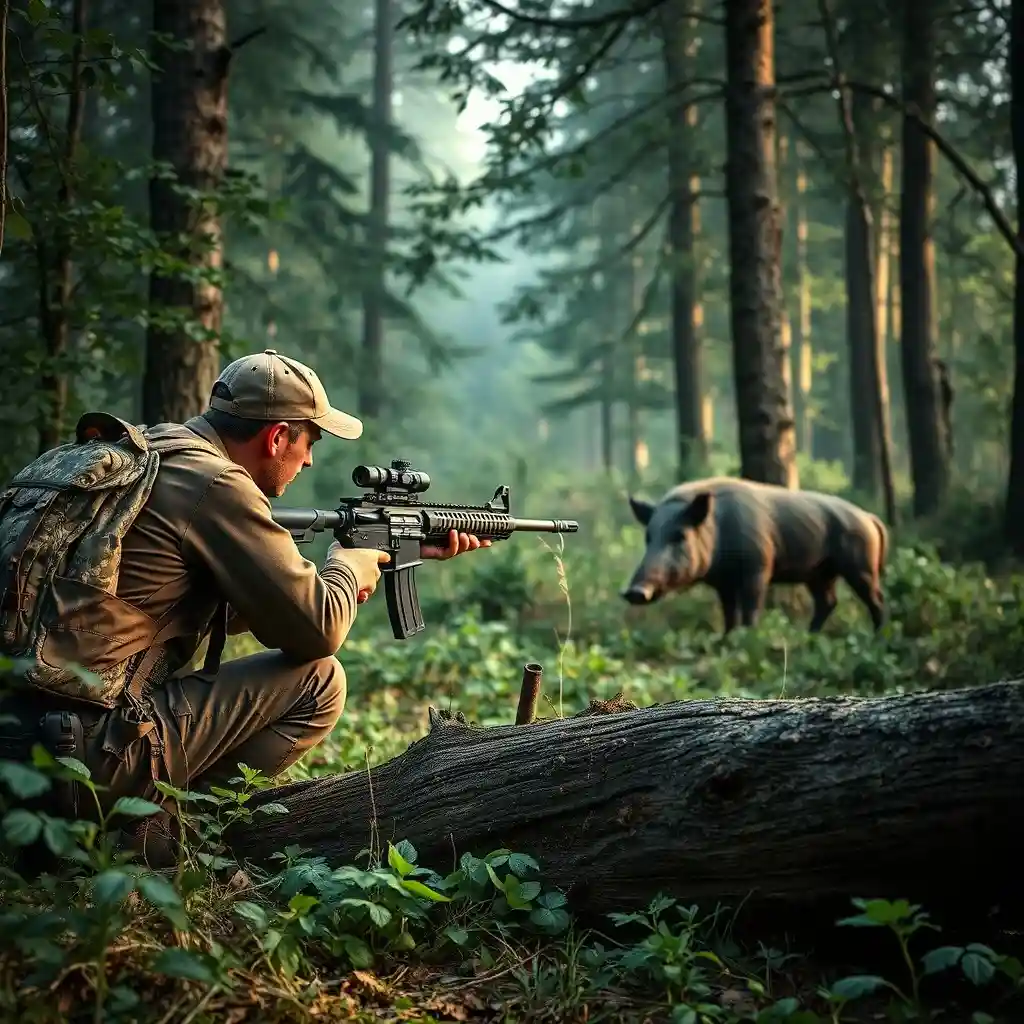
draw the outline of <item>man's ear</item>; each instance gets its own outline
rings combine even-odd
[[[682,518],[683,527],[697,528],[707,519],[713,508],[714,496],[709,492],[704,491],[694,497],[683,513]]]
[[[288,442],[290,428],[288,423],[283,421],[268,425],[264,430],[262,447],[266,455],[275,456]]]
[[[655,509],[655,504],[629,495],[629,502],[633,513],[638,522],[644,526],[648,525]]]

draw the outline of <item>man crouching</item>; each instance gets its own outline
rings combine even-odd
[[[304,467],[312,466],[312,449],[324,432],[348,440],[361,436],[362,422],[333,408],[317,375],[305,365],[270,350],[231,362],[214,385],[207,411],[185,423],[126,429],[159,454],[159,464],[144,501],[122,536],[115,594],[55,575],[50,590],[61,611],[40,646],[34,696],[51,708],[74,708],[84,725],[83,758],[108,805],[124,794],[158,799],[155,781],[162,779],[182,790],[227,784],[241,761],[271,778],[283,772],[329,735],[342,713],[346,696],[345,672],[335,656],[354,623],[358,606],[375,592],[388,553],[331,545],[321,569],[301,556],[288,531],[274,522],[269,498],[281,496]],[[93,670],[105,684],[99,699],[77,699],[66,681],[47,690],[47,667],[71,663]],[[226,634],[249,631],[268,651],[220,664]],[[452,531],[447,548],[424,546],[424,558],[444,559],[482,545],[478,538]],[[203,670],[188,670],[205,637],[211,638]],[[5,541],[6,518],[0,521],[0,547]]]

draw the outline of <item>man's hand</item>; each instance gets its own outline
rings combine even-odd
[[[345,563],[352,571],[356,577],[358,588],[357,602],[361,604],[366,602],[375,591],[381,575],[379,565],[392,561],[390,553],[370,548],[344,548],[335,540],[328,549],[328,559],[334,557]]]
[[[481,541],[477,536],[450,530],[448,540],[448,545],[444,547],[437,545],[421,545],[421,557],[425,559],[446,560],[466,551],[491,546],[493,542],[488,539]]]

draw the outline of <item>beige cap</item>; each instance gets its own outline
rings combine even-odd
[[[230,390],[231,398],[210,397],[210,407],[244,419],[297,422],[310,421],[334,436],[346,439],[358,439],[361,435],[363,427],[361,420],[332,408],[321,381],[312,369],[271,349],[262,353],[241,358],[228,365],[217,380]]]

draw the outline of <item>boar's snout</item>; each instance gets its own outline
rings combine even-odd
[[[655,595],[653,587],[649,584],[633,584],[626,588],[622,593],[622,597],[628,602],[634,605],[641,605],[648,604],[653,600]]]

